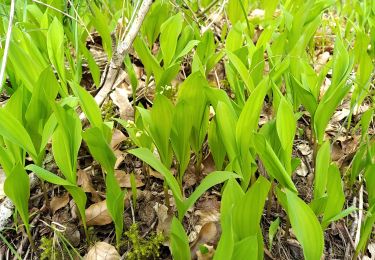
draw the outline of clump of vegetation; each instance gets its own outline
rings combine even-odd
[[[129,230],[124,233],[126,237],[129,244],[129,250],[127,254],[126,259],[133,260],[148,259],[152,258],[156,259],[159,255],[160,251],[159,252],[160,247],[164,240],[163,234],[159,233],[152,233],[146,238],[142,238],[139,233],[139,226],[135,223],[131,225]]]

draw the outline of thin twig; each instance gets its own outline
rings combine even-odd
[[[361,184],[359,194],[359,200],[358,205],[359,203],[358,220],[357,229],[355,239],[355,246],[357,247],[359,243],[361,232],[361,227],[363,215],[363,184]],[[359,181],[361,181],[361,176],[359,176]]]
[[[4,51],[0,73],[0,93],[1,93],[3,88],[3,84],[2,84],[5,72],[7,62],[7,58],[9,50],[11,35],[12,31],[14,14],[15,10],[15,0],[12,0],[11,2],[9,18],[8,27],[6,36],[6,40],[5,44]]]

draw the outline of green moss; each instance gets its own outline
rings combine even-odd
[[[139,232],[139,228],[137,224],[133,224],[127,232],[124,233],[129,243],[129,251],[126,259],[133,260],[147,259],[159,257],[159,250],[160,246],[164,240],[163,234],[159,233],[153,233],[147,238],[141,238]]]

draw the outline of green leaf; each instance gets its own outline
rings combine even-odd
[[[90,2],[89,5],[92,15],[90,20],[94,26],[95,28],[99,33],[102,39],[103,43],[103,47],[106,52],[108,56],[109,61],[112,57],[112,42],[110,34],[110,28],[108,24],[108,20],[104,14],[102,13],[101,9],[96,6],[94,2]]]
[[[172,158],[170,142],[170,135],[172,127],[174,108],[172,102],[166,97],[162,95],[158,94],[155,98],[153,106],[151,112],[151,117],[152,123],[150,126],[150,133],[152,137],[160,155],[161,160],[168,168],[172,162]]]
[[[58,74],[64,85],[66,81],[65,74],[64,49],[64,31],[63,27],[57,18],[55,17],[53,21],[49,27],[47,35],[47,49],[49,58],[51,62],[57,71]],[[64,94],[68,95],[67,90],[64,90],[67,92]]]
[[[314,213],[308,205],[293,192],[288,190],[285,190],[287,201],[287,213],[289,218],[294,232],[303,249],[304,256],[306,260],[320,260],[323,253],[324,241],[323,232],[319,222],[316,217]]]
[[[227,5],[226,8],[228,15],[229,19],[233,25],[237,23],[237,21],[243,21],[248,18],[244,15],[247,14],[249,6],[249,0],[246,0],[242,1],[242,3],[238,0],[229,0]],[[243,12],[241,5],[243,5],[243,6],[245,10]]]
[[[14,167],[11,172],[7,177],[4,183],[4,192],[12,201],[20,215],[28,233],[30,232],[28,203],[30,195],[30,189],[29,178],[26,172],[20,163],[17,163]]]
[[[101,115],[101,111],[95,100],[90,93],[89,93],[83,88],[77,84],[72,82],[71,81],[71,85],[74,93],[79,99],[81,108],[92,126],[101,128],[103,123],[103,121]]]
[[[226,150],[230,161],[234,161],[237,156],[239,155],[236,143],[236,135],[234,127],[237,125],[237,118],[235,114],[226,103],[219,101],[216,110],[216,117],[218,128],[221,138]]]
[[[180,210],[179,211],[179,215],[180,219],[184,216],[187,211],[196,201],[196,200],[200,198],[200,196],[210,188],[231,178],[240,178],[240,176],[234,173],[225,171],[215,171],[206,176],[199,185],[190,196],[189,198],[184,201],[184,208]]]
[[[163,23],[161,27],[160,42],[160,47],[163,55],[164,67],[168,67],[170,64],[175,54],[177,43],[178,37],[181,32],[182,28],[183,18],[181,14],[182,13],[177,13],[177,14],[171,17],[165,22]]]
[[[269,230],[268,238],[269,242],[269,249],[271,252],[272,248],[273,240],[279,228],[280,224],[280,219],[278,216],[277,219],[271,222]]]
[[[267,78],[261,82],[251,94],[249,98],[246,102],[239,117],[236,128],[236,138],[239,150],[241,155],[244,156],[249,151],[251,140],[253,133],[258,127],[258,123],[260,115],[261,110],[263,106],[265,96],[269,88],[268,83],[268,78]]]
[[[151,151],[145,148],[135,148],[137,149],[130,150],[129,153],[134,155],[152,167],[157,171],[162,174],[165,179],[165,180],[172,191],[173,195],[177,201],[178,204],[178,202],[182,203],[183,197],[182,199],[182,194],[178,183],[170,171],[153,155]]]
[[[96,161],[98,161],[107,173],[107,174],[114,171],[114,167],[116,160],[116,158],[111,148],[107,142],[100,128],[96,127],[88,129],[82,133],[82,137],[87,144],[89,148],[90,152]]]
[[[198,40],[192,40],[190,41],[189,41],[182,51],[178,54],[177,54],[172,63],[177,62],[175,61],[182,57],[188,54],[199,42]]]
[[[189,241],[184,229],[182,225],[177,218],[173,217],[172,223],[171,226],[170,241],[171,245],[170,246],[173,258],[174,259],[185,260],[189,260],[191,259],[190,252]]]
[[[277,180],[280,184],[294,192],[298,192],[290,176],[285,169],[279,159],[266,139],[264,135],[260,134],[256,134],[254,140],[254,147],[259,156],[263,163],[267,171],[267,173]]]
[[[0,111],[0,135],[27,151],[31,157],[35,160],[37,157],[37,153],[34,146],[32,141],[28,133],[21,123],[10,113],[2,108]]]
[[[233,251],[233,254],[231,259],[235,260],[238,259],[244,259],[255,260],[259,259],[258,256],[258,240],[256,235],[252,235],[245,238],[240,241],[235,243]]]
[[[227,50],[226,53],[230,61],[233,65],[239,74],[242,80],[244,81],[245,85],[249,91],[250,92],[252,92],[253,91],[255,87],[251,77],[251,75],[246,67],[238,57],[233,53]]]
[[[283,149],[287,151],[291,150],[292,148],[296,127],[295,119],[292,106],[290,104],[284,97],[282,97],[279,104],[276,121],[276,126],[278,135]]]
[[[316,159],[315,173],[314,186],[314,199],[317,199],[324,196],[326,189],[328,174],[328,170],[330,166],[330,145],[329,141],[326,141],[320,148],[317,154]]]
[[[241,200],[236,203],[232,211],[233,217],[233,225],[236,236],[239,240],[245,239],[247,237],[256,235],[259,229],[260,222],[263,211],[264,205],[271,185],[269,181],[263,177],[261,175],[256,182],[249,189]],[[243,221],[244,218],[247,221]],[[251,207],[248,206],[251,205]]]
[[[122,191],[116,179],[113,171],[108,171],[106,177],[106,204],[109,212],[113,220],[115,225],[115,229],[117,245],[119,247],[123,230],[123,222],[124,204],[124,200],[125,192]]]
[[[330,179],[327,183],[327,189],[328,197],[322,221],[322,225],[323,229],[330,223],[328,221],[338,215],[341,211],[345,202],[345,197],[344,193],[341,179],[341,175],[339,169],[334,163],[329,166],[327,179]]]
[[[221,170],[223,167],[224,160],[226,155],[225,147],[219,135],[218,128],[216,121],[217,120],[211,120],[209,124],[208,133],[208,142],[215,164],[216,171],[217,170]]]
[[[73,184],[76,184],[76,168],[78,152],[81,144],[82,139],[81,134],[82,129],[81,122],[78,116],[75,111],[71,108],[65,109],[55,104],[54,109],[58,124],[52,137],[52,149],[53,153],[56,163],[67,180]]]
[[[25,169],[33,172],[41,179],[42,179],[48,182],[56,185],[71,186],[72,186],[73,188],[74,184],[69,182],[70,181],[65,180],[53,173],[38,166],[34,164],[33,164],[25,166]]]

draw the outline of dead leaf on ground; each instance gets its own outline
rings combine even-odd
[[[126,140],[126,137],[120,130],[116,129],[113,131],[112,138],[110,146],[115,150],[118,148],[119,144],[125,140]]]
[[[89,251],[85,258],[87,260],[116,260],[120,259],[120,256],[115,247],[105,242],[97,242]]]
[[[50,206],[53,214],[55,214],[56,211],[66,206],[69,202],[70,198],[69,199],[69,194],[66,192],[63,196],[59,197],[54,197],[51,199]]]
[[[92,194],[92,201],[96,202],[100,202],[102,200],[100,200],[98,192],[94,189],[92,185],[91,178],[88,172],[83,170],[78,170],[77,175],[78,175],[77,182],[78,185],[81,186],[84,191]]]
[[[6,196],[4,190],[4,184],[6,177],[5,173],[2,168],[1,170],[0,168],[0,199],[4,198]]]
[[[119,109],[120,117],[124,120],[133,120],[134,114],[134,110],[132,106],[129,101],[127,92],[125,89],[121,88],[115,88],[115,89],[110,95],[110,96],[114,103]]]
[[[173,215],[168,214],[168,208],[164,205],[159,203],[155,203],[154,208],[155,211],[157,215],[158,221],[157,231],[162,233],[165,236],[169,236],[170,231],[170,227],[173,217]],[[166,246],[170,245],[169,244],[167,240],[164,244]]]
[[[130,175],[131,177],[131,175],[121,170],[115,170],[115,176],[121,188],[131,188]],[[135,175],[135,183],[137,188],[144,186],[144,184],[138,175]]]
[[[199,246],[205,244],[209,243],[212,244],[216,244],[219,238],[219,232],[220,228],[218,222],[209,222],[202,226],[197,238],[192,244],[190,248],[191,248],[191,253],[194,257],[196,254],[198,250],[199,252]]]
[[[319,73],[324,66],[325,66],[329,59],[331,55],[329,52],[326,51],[322,53],[317,57],[314,67],[314,70]]]
[[[121,165],[125,158],[125,154],[121,151],[119,150],[115,150],[114,153],[116,157],[116,161],[115,164],[114,169],[118,169],[120,165]]]
[[[106,203],[106,200],[93,204],[85,210],[86,220],[87,226],[104,225],[110,224],[112,221],[112,219],[108,211]]]

